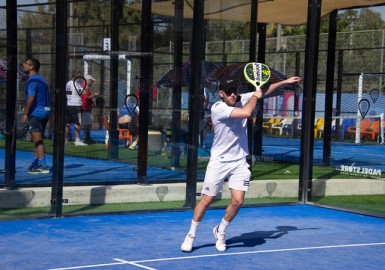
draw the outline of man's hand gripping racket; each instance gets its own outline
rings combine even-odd
[[[251,62],[247,64],[246,64],[244,68],[244,73],[245,79],[255,87],[258,94],[259,98],[262,96],[261,87],[269,81],[271,72],[268,66],[261,63]]]

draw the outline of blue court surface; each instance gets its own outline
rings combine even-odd
[[[97,185],[102,184],[130,184],[138,182],[137,165],[132,163],[118,161],[93,159],[70,156],[66,155],[64,158],[64,171],[63,175],[64,181],[64,185],[76,185],[93,184]],[[16,156],[16,184],[20,186],[46,186],[52,184],[52,174],[41,175],[43,174],[33,175],[27,173],[27,169],[31,164],[33,157],[33,152],[17,151]],[[178,182],[185,181],[187,172],[183,169],[172,170],[170,160],[170,167],[166,168],[148,166],[147,177],[149,183],[172,182]],[[93,130],[90,135],[96,142],[104,144],[105,130]],[[4,165],[5,149],[0,147],[0,170]],[[53,159],[52,154],[46,154],[47,166],[51,167]],[[4,179],[4,173],[0,177],[0,185],[5,184]],[[203,179],[203,174],[198,174],[198,179]]]
[[[381,144],[359,144],[343,142],[332,142],[331,147],[331,166],[352,165],[380,169],[385,172],[385,161],[383,157],[385,153],[385,145]],[[300,139],[277,138],[267,137],[263,139],[263,155],[272,158],[273,161],[277,161],[300,162]],[[319,165],[323,164],[323,141],[314,141],[313,159],[314,165]]]
[[[216,250],[212,229],[222,218],[225,209],[209,210],[199,228],[192,253],[184,253],[180,251],[180,246],[189,228],[192,215],[191,211],[75,217],[0,222],[0,238],[1,270],[48,269],[109,269],[113,270],[166,269],[331,269],[385,269],[385,219],[350,213],[307,205],[295,205],[293,206],[278,206],[243,208],[228,228],[226,237],[228,248],[224,253]]]
[[[64,161],[64,184],[70,185],[83,184],[118,184],[137,183],[138,179],[136,170],[137,166],[131,163],[106,160],[99,160],[69,156],[65,156]],[[17,151],[16,172],[16,183],[21,186],[38,185],[46,186],[52,184],[52,174],[43,174],[34,175],[28,174],[26,170],[31,163],[33,157],[31,152]],[[183,181],[186,177],[186,172],[182,170],[174,170],[148,166],[147,176],[150,182],[158,183],[164,181]],[[52,164],[52,155],[46,154],[47,164]],[[0,186],[4,179],[4,175],[0,175]],[[0,156],[4,156],[4,149],[0,149]],[[197,176],[203,178],[203,176],[199,175]]]

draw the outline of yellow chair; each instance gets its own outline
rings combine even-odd
[[[318,138],[322,137],[323,132],[324,128],[324,118],[319,118],[316,122],[314,128],[314,138],[320,137]]]
[[[272,126],[278,124],[281,120],[281,118],[279,117],[272,117],[274,118],[270,118],[267,122],[263,122],[262,125],[263,131],[268,134],[271,134],[272,132]]]

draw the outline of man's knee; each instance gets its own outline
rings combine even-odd
[[[241,192],[240,194],[236,193],[234,194],[232,194],[231,203],[234,207],[240,208],[243,205],[244,201],[244,196]]]
[[[244,199],[232,199],[231,203],[234,207],[238,208],[242,207],[244,201],[242,200]]]
[[[201,197],[200,203],[205,205],[207,207],[214,201],[215,197],[206,195],[204,194],[202,194],[202,199]]]
[[[44,145],[44,144],[43,140],[39,140],[35,142],[35,148],[38,148],[40,146]]]

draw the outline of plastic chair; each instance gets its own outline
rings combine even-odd
[[[293,118],[285,118],[281,120],[279,124],[273,124],[272,127],[272,132],[273,134],[276,133],[279,135],[282,135],[283,133],[283,128],[287,127],[287,126],[292,124],[293,120]]]
[[[298,123],[297,128],[297,133],[300,134],[301,134],[302,130],[302,124],[300,123]],[[316,117],[314,120],[314,126],[315,126],[318,120]]]
[[[336,128],[336,119],[333,119],[331,125],[331,129],[332,135],[335,134]],[[319,130],[319,137],[321,138],[324,134],[324,125],[322,125]]]
[[[133,141],[133,137],[130,133],[128,129],[124,129],[118,128],[117,129],[119,133],[119,134],[118,138],[123,140],[125,141],[125,145],[127,146],[131,145]],[[108,119],[102,116],[104,124],[106,128],[107,132],[110,132],[110,123]],[[107,149],[109,146],[109,139],[107,143],[106,144]]]
[[[339,126],[336,125],[335,135],[342,139],[346,139],[347,135],[348,128],[355,125],[355,122],[356,120],[352,118],[342,118],[340,119],[339,120]],[[337,133],[338,130],[338,135]]]
[[[361,132],[361,135],[362,139],[369,138],[372,140],[375,140],[377,137],[379,133],[380,124],[380,120],[378,120],[374,122],[370,125],[370,127]]]
[[[301,125],[300,123],[301,119],[296,118],[292,118],[294,119],[288,123],[284,124],[282,130],[282,135],[291,136],[296,136],[301,133],[300,132]]]
[[[314,138],[320,137],[318,138],[322,137],[323,132],[324,128],[324,118],[319,118],[316,122],[314,128]]]
[[[360,123],[360,127],[361,139],[362,137],[363,132],[370,127],[372,123],[370,119],[362,119]],[[347,137],[354,137],[356,133],[356,126],[350,126],[347,131]]]
[[[270,134],[272,133],[272,125],[277,124],[281,121],[281,118],[279,117],[272,117],[274,118],[270,118],[267,122],[263,122],[262,125],[262,127],[265,132],[265,133]]]

